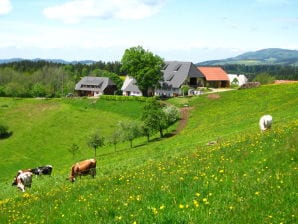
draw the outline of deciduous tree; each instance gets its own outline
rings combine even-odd
[[[98,133],[100,132],[96,132],[89,137],[91,138],[89,138],[87,143],[89,147],[94,149],[94,155],[96,158],[96,154],[97,148],[102,147],[105,145],[105,140],[104,136],[102,136]]]
[[[150,88],[152,90],[158,86],[159,82],[162,78],[162,74],[161,70],[164,63],[162,59],[158,55],[154,55],[151,51],[145,50],[140,46],[136,46],[138,47],[133,47],[129,49],[126,49],[121,61],[122,65],[121,70],[125,72],[129,75],[135,78],[138,86],[142,92],[144,96],[148,96]]]

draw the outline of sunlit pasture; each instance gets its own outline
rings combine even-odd
[[[91,150],[84,146],[84,134],[67,126],[76,123],[66,117],[59,120],[58,128],[51,129],[56,123],[58,115],[53,116],[57,108],[73,115],[79,120],[86,115],[102,114],[107,110],[106,120],[119,117],[129,119],[137,119],[142,107],[136,103],[119,110],[110,102],[100,103],[100,101],[91,103],[86,99],[82,101],[66,102],[58,100],[51,102],[55,108],[40,115],[36,112],[30,123],[27,113],[17,116],[18,108],[26,108],[26,104],[34,110],[40,103],[33,104],[22,100],[20,104],[8,99],[0,99],[0,108],[1,121],[5,121],[1,115],[18,120],[19,124],[6,120],[10,127],[29,125],[33,139],[29,140],[29,133],[24,130],[20,133],[14,133],[13,137],[22,138],[29,147],[31,141],[35,154],[39,149],[34,143],[37,139],[36,127],[40,131],[42,127],[41,123],[51,130],[68,130],[66,141],[71,144],[78,137],[82,152],[78,158],[72,158],[64,147],[54,148],[50,151],[43,152],[44,159],[36,160],[55,164],[53,177],[44,176],[33,179],[33,186],[24,193],[11,186],[12,177],[19,167],[34,165],[31,158],[26,158],[18,139],[0,140],[0,148],[5,154],[0,165],[7,173],[1,170],[0,215],[0,223],[297,223],[297,151],[298,101],[296,96],[298,92],[298,85],[266,86],[255,89],[219,93],[220,97],[213,100],[204,95],[194,98],[170,99],[169,103],[184,105],[186,100],[191,108],[187,127],[177,135],[161,139],[156,136],[148,144],[145,139],[138,139],[131,150],[128,143],[121,143],[117,152],[111,145],[100,149],[97,158],[98,162],[97,175],[94,179],[88,176],[80,178],[73,184],[66,180],[72,161],[93,155]],[[258,126],[258,118],[265,113],[269,113],[273,116],[274,122],[271,130],[261,133]],[[55,147],[62,142],[57,135],[53,135],[58,139],[50,141]],[[102,133],[109,133],[112,129],[112,125],[102,129]],[[23,152],[17,166],[12,161]],[[87,133],[92,131],[87,124],[83,124]],[[216,145],[208,145],[209,141],[217,141]],[[102,127],[99,121],[93,123],[97,127]],[[123,109],[135,107],[131,112]],[[28,118],[22,122],[24,115]],[[1,108],[5,103],[9,106]]]

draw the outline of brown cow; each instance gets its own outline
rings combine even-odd
[[[85,175],[91,175],[94,179],[94,177],[96,174],[96,160],[94,159],[89,159],[77,163],[73,165],[71,169],[71,173],[69,179],[72,182],[74,182],[76,177],[78,176]]]

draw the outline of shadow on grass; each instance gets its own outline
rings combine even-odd
[[[142,147],[151,143],[158,142],[168,138],[170,138],[176,135],[177,134],[176,131],[172,131],[174,132],[167,133],[161,138],[162,137],[157,137],[150,139],[150,140],[140,144],[130,147],[123,148],[114,150],[106,153],[100,154],[98,156],[104,157],[108,156],[113,155],[116,153],[120,153],[127,152],[133,149],[137,149]]]
[[[9,132],[5,133],[1,135],[0,136],[0,141],[2,139],[6,139],[12,136],[13,134],[13,132]]]

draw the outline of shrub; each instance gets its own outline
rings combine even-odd
[[[270,74],[266,73],[261,73],[259,74],[255,77],[253,81],[258,82],[264,85],[265,84],[270,84],[274,83],[275,79],[274,77],[270,76]]]
[[[4,125],[5,124],[0,124],[0,138],[5,138],[10,136],[11,135],[11,131],[10,133],[9,130],[8,126]]]
[[[181,90],[184,96],[188,95],[188,92],[190,88],[188,85],[183,85],[182,87],[181,85]]]

